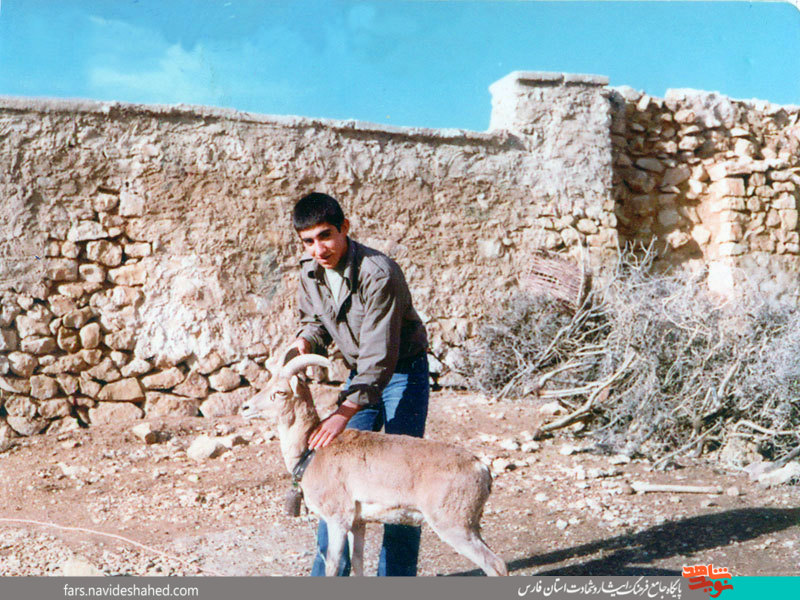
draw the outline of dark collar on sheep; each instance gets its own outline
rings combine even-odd
[[[292,470],[292,486],[298,486],[306,469],[314,455],[315,451],[311,449],[306,449]]]

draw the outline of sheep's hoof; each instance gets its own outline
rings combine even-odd
[[[288,516],[297,517],[300,515],[300,510],[302,498],[302,491],[297,488],[292,488],[287,492],[285,500],[285,511]]]

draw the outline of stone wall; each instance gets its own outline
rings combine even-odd
[[[684,264],[695,270],[707,266],[711,289],[728,296],[744,283],[771,298],[797,294],[797,274],[800,251],[798,227],[798,203],[800,179],[800,107],[772,105],[766,102],[733,100],[717,94],[687,90],[670,90],[664,99],[655,98],[627,89],[618,89],[610,94],[613,115],[612,136],[614,151],[614,192],[621,240],[647,245],[654,241],[669,265]]]
[[[663,100],[608,86],[604,77],[516,72],[494,84],[491,132],[389,128],[361,123],[257,116],[219,109],[0,98],[0,427],[26,435],[115,419],[167,414],[227,415],[270,377],[264,362],[293,337],[296,266],[300,247],[287,217],[294,201],[309,190],[325,191],[340,198],[353,223],[352,236],[393,256],[405,270],[416,305],[428,324],[432,354],[450,367],[462,361],[462,348],[485,316],[516,288],[532,254],[541,248],[585,255],[597,267],[614,258],[619,243],[656,241],[665,248],[664,264],[710,265],[715,286],[725,292],[750,272],[765,273],[778,290],[792,289],[797,262],[798,109],[741,102],[706,93],[672,92]]]
[[[293,300],[299,246],[287,216],[296,198],[311,190],[326,191],[340,198],[353,223],[352,236],[393,256],[405,270],[416,303],[427,322],[433,354],[447,364],[459,361],[459,347],[473,334],[482,314],[505,297],[543,237],[536,224],[570,211],[571,199],[588,181],[587,204],[607,203],[611,176],[611,154],[599,161],[583,148],[608,141],[607,128],[597,127],[584,135],[585,145],[566,135],[537,146],[504,131],[492,133],[387,128],[357,123],[257,116],[207,108],[134,106],[103,103],[6,99],[0,102],[0,264],[0,387],[7,423],[22,434],[120,418],[169,413],[216,415],[234,411],[252,389],[268,380],[263,361],[292,338],[296,327]],[[576,111],[595,117],[583,104],[598,104],[602,90],[593,84],[577,96],[564,95],[562,113],[548,117],[553,132]],[[559,236],[571,226],[572,220],[548,224],[548,235]],[[571,163],[576,148],[582,151],[585,168]],[[580,181],[562,176],[567,168],[580,175]],[[595,178],[586,169],[601,170]]]

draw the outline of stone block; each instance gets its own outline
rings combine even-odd
[[[108,347],[118,351],[131,351],[135,348],[136,340],[135,331],[132,329],[123,329],[123,330],[111,332],[105,335],[104,342]]]
[[[222,392],[226,392],[232,390],[241,384],[241,376],[233,370],[227,367],[224,367],[209,377],[209,385],[215,390]]]
[[[779,214],[781,222],[781,226],[783,229],[792,231],[797,229],[798,223],[798,210],[794,209],[786,209],[784,210],[780,210]]]
[[[186,376],[185,380],[173,389],[173,393],[183,396],[199,399],[204,398],[208,395],[209,385],[208,381],[199,371],[193,370]]]
[[[0,376],[0,390],[12,394],[18,394],[27,396],[30,392],[30,380],[26,378],[19,378],[5,375],[7,376]],[[6,402],[6,410],[9,407],[8,402]]]
[[[254,395],[255,390],[249,387],[245,387],[229,392],[219,392],[211,394],[206,401],[201,404],[199,409],[202,415],[208,418],[236,415],[241,407],[248,399]]]
[[[65,258],[63,259],[49,259],[46,263],[45,277],[53,281],[75,281],[78,276],[78,261]]]
[[[127,378],[103,386],[98,395],[98,399],[102,401],[137,401],[144,400],[145,397],[139,381],[135,378]]]
[[[696,113],[689,109],[681,109],[674,114],[674,118],[675,122],[682,124],[690,124],[694,123],[697,119]]]
[[[88,263],[80,265],[79,270],[80,277],[84,280],[90,282],[103,283],[106,279],[106,270],[102,267],[93,263]]]
[[[80,254],[80,246],[74,242],[70,241],[65,241],[61,243],[60,250],[62,256],[66,258],[76,259]]]
[[[135,436],[146,444],[153,444],[157,443],[159,436],[157,432],[152,430],[152,425],[148,422],[142,423],[133,427],[131,431]]]
[[[79,338],[74,329],[69,329],[64,327],[60,327],[57,332],[56,336],[56,340],[58,347],[66,352],[71,353],[78,352],[81,348],[81,344]]]
[[[107,229],[111,238],[115,237],[122,233],[120,228],[124,226],[126,222],[125,218],[115,214],[101,213],[98,217],[99,222]]]
[[[86,349],[93,349],[99,347],[101,340],[101,336],[100,325],[95,322],[93,323],[89,323],[83,326],[79,331],[79,335],[82,347]]]
[[[48,298],[48,303],[53,314],[57,317],[61,317],[70,312],[77,309],[77,304],[73,299],[58,295],[53,295]]]
[[[685,165],[680,165],[666,170],[662,178],[662,185],[678,185],[688,180],[691,175],[691,171],[689,167]]]
[[[122,262],[122,255],[123,253],[121,245],[106,240],[89,242],[86,249],[89,260],[102,264],[109,267],[118,267]]]
[[[596,234],[599,230],[597,223],[591,219],[580,219],[576,226],[579,232],[589,235],[592,234]]]
[[[52,337],[29,337],[21,340],[20,347],[22,351],[39,356],[55,352],[57,348],[56,340]]]
[[[673,249],[677,250],[682,247],[691,242],[692,238],[689,233],[679,230],[674,230],[669,233],[666,237],[667,244]]]
[[[72,375],[62,373],[56,376],[56,379],[64,395],[71,396],[77,393],[79,389],[79,378]]]
[[[661,225],[666,228],[674,227],[679,224],[682,220],[680,213],[674,209],[667,209],[661,210],[658,214],[658,220]]]
[[[736,177],[728,177],[714,182],[709,187],[707,192],[716,198],[731,197],[744,197],[746,193],[744,179]]]
[[[103,357],[102,351],[98,349],[83,349],[78,353],[84,360],[88,365],[92,366],[96,365],[100,363]]]
[[[19,341],[16,332],[10,329],[0,329],[0,352],[9,352],[17,349]]]
[[[60,284],[57,289],[59,294],[66,296],[71,299],[78,300],[96,291],[102,287],[102,284],[96,282],[84,281],[83,282]]]
[[[45,320],[25,315],[19,315],[16,319],[16,325],[20,338],[26,338],[39,335],[42,336],[49,336],[51,333],[49,327],[49,320]]]
[[[134,258],[142,258],[151,255],[152,251],[150,242],[135,242],[133,243],[124,244],[124,254],[129,257]]]
[[[108,273],[108,277],[111,282],[120,285],[130,286],[139,285],[145,285],[147,274],[146,269],[142,263],[135,263],[126,265],[114,269],[110,269]]]
[[[635,163],[636,166],[647,171],[658,173],[662,173],[665,169],[665,165],[659,160],[655,158],[645,157],[636,160]]]
[[[69,373],[76,374],[81,372],[89,366],[79,352],[59,357],[56,363],[42,370],[43,373],[50,374]]]
[[[781,224],[780,214],[778,210],[773,209],[768,211],[766,221],[766,227],[779,227]]]
[[[0,302],[0,328],[6,328],[11,326],[14,322],[16,318],[21,312],[19,305],[13,302]]]
[[[758,152],[758,147],[754,143],[749,140],[745,139],[736,139],[734,146],[734,154],[740,157],[754,157]]]
[[[212,351],[198,361],[197,370],[204,375],[208,375],[222,367],[226,363],[217,351]]]
[[[91,221],[77,221],[70,229],[67,235],[67,241],[74,242],[79,242],[102,239],[108,237],[108,233],[99,222]]]
[[[152,369],[152,365],[147,361],[138,357],[134,357],[132,361],[121,368],[122,377],[134,377],[146,374]]]
[[[621,170],[621,174],[623,179],[634,192],[647,194],[655,188],[655,183],[652,177],[644,171],[633,168],[626,168]]]
[[[776,242],[768,235],[756,235],[749,238],[750,247],[751,251],[773,253],[776,249]]]
[[[678,144],[678,149],[685,151],[693,151],[702,146],[703,142],[701,138],[694,136],[684,136]]]
[[[94,210],[98,212],[109,212],[114,210],[119,203],[119,197],[117,194],[98,192],[96,196],[94,197],[92,202]]]
[[[93,313],[92,309],[88,307],[83,308],[71,311],[63,315],[62,322],[62,326],[72,329],[80,329],[93,317]]]
[[[93,378],[107,383],[111,383],[120,380],[122,376],[116,366],[110,358],[106,357],[99,363],[86,371],[87,374]]]
[[[31,436],[40,433],[46,429],[48,425],[48,421],[42,418],[34,417],[8,415],[6,418],[6,424],[18,434],[22,436]]]
[[[185,380],[185,374],[177,367],[173,367],[166,370],[146,376],[142,378],[142,383],[147,390],[158,389],[170,389],[178,385]]]
[[[143,197],[136,193],[125,190],[120,193],[118,214],[125,217],[140,216],[145,213],[145,201]]]
[[[219,439],[210,437],[206,435],[201,435],[194,439],[187,449],[187,456],[191,459],[199,462],[207,459],[215,458],[228,450]]]
[[[756,197],[749,197],[746,201],[746,209],[752,213],[760,212],[764,210],[764,204],[762,200]]]
[[[131,361],[131,357],[129,353],[113,350],[109,353],[109,357],[116,367],[122,367],[126,365]]]
[[[271,376],[269,371],[261,367],[254,361],[249,359],[245,359],[231,366],[231,368],[243,377],[253,386],[260,389],[267,385]]]
[[[98,406],[89,410],[88,415],[90,423],[94,426],[131,421],[134,421],[143,418],[144,414],[143,410],[137,406],[128,402],[101,402]]]
[[[70,402],[67,398],[60,397],[62,398],[56,398],[46,399],[40,402],[38,408],[39,413],[42,418],[50,420],[70,417],[72,406]]]
[[[708,207],[709,211],[713,213],[723,213],[732,211],[737,212],[746,210],[747,206],[747,200],[743,197],[720,197],[709,202]]]
[[[781,193],[777,198],[773,200],[771,204],[773,208],[780,209],[797,209],[797,201],[796,197],[792,194],[788,193]]]
[[[88,378],[88,374],[84,373],[79,381],[79,388],[81,393],[86,397],[94,399],[98,397],[103,385],[98,382]]]
[[[146,397],[144,409],[147,417],[164,417],[173,416],[192,417],[199,416],[199,402],[197,399],[184,397],[158,392],[148,391],[145,395]]]

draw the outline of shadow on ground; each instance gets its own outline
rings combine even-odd
[[[570,548],[514,560],[508,563],[509,573],[565,561],[586,556],[586,561],[576,564],[536,572],[542,576],[558,575],[563,576],[632,576],[647,575],[680,576],[682,571],[655,567],[652,563],[675,556],[696,553],[754,539],[764,535],[787,529],[800,524],[800,509],[745,508],[673,521],[638,532],[595,541]],[[462,576],[483,575],[479,569],[452,574]]]

